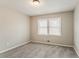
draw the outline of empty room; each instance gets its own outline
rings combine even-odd
[[[79,56],[79,0],[0,0],[0,58],[78,58]]]

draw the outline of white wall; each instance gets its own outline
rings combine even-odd
[[[11,48],[14,47],[18,46],[28,41],[29,41],[30,38],[28,37],[30,36],[29,29],[29,25],[30,27],[29,22],[29,17],[20,13],[16,11],[4,8],[0,8],[0,51],[6,50]]]
[[[74,14],[74,47],[76,51],[78,54],[79,56],[79,4],[78,4],[75,9]]]
[[[62,36],[42,36],[37,34],[37,28],[38,30],[37,23],[38,17],[41,17],[41,16],[37,16],[31,17],[31,38],[33,42],[38,42],[48,44],[53,44],[65,46],[69,46],[69,47],[73,46],[73,37],[74,39],[73,34],[73,12],[62,12],[64,13],[59,13],[46,15],[42,15],[43,18],[44,17],[51,17],[52,15],[52,17],[56,16],[60,16],[62,21]],[[50,40],[50,42],[47,41]]]

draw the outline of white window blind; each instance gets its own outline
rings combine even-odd
[[[61,35],[61,18],[60,17],[56,17],[54,18],[50,18],[49,21],[49,35]]]
[[[38,20],[38,34],[41,35],[55,35],[60,36],[61,34],[61,17],[50,17],[52,18],[48,18],[42,19],[42,18]]]
[[[38,20],[38,34],[43,35],[47,35],[47,20]]]

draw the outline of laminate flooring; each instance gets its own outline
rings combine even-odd
[[[17,48],[11,50],[4,53],[0,54],[0,58],[78,58],[77,54],[76,53],[73,48],[65,47],[52,45],[48,45],[36,43],[30,43],[25,45],[24,45]]]

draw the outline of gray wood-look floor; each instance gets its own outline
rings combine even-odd
[[[30,43],[28,44],[27,44],[23,46],[16,48],[7,52],[0,54],[0,58],[78,58],[78,57],[76,53],[73,48],[65,47],[57,46],[47,45],[34,43]]]

